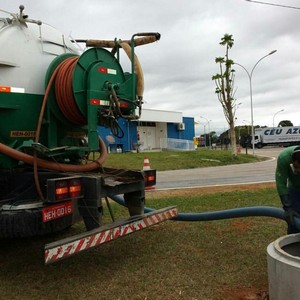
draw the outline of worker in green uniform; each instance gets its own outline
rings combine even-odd
[[[281,200],[285,214],[285,218],[288,224],[288,234],[300,232],[300,228],[295,227],[295,221],[294,217],[300,217],[300,146],[293,146],[285,149],[279,154],[277,161],[276,174],[275,173],[276,185],[277,191]]]

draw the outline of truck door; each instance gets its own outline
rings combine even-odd
[[[254,143],[257,148],[260,149],[263,147],[263,143],[262,143],[260,135],[255,135],[254,139]]]

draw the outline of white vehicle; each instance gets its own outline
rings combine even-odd
[[[255,140],[254,138],[255,147],[259,148],[259,149],[267,145],[281,145],[285,146],[298,145],[300,144],[300,127],[298,126],[295,126],[291,127],[274,127],[256,128],[255,131]]]

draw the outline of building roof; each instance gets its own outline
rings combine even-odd
[[[160,110],[148,109],[143,109],[142,112],[141,117],[138,121],[158,122],[181,123],[183,118],[183,116],[181,112],[169,111]]]

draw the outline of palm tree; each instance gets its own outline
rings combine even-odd
[[[235,126],[234,127],[235,109],[236,99],[234,99],[234,82],[235,72],[232,68],[233,63],[234,64],[233,60],[229,59],[229,49],[233,48],[234,42],[233,36],[229,34],[225,34],[221,39],[220,45],[225,46],[226,48],[224,57],[219,57],[215,58],[215,62],[219,65],[219,73],[215,74],[212,78],[215,82],[216,86],[215,93],[216,93],[224,111],[224,115],[229,126],[230,138],[230,143],[232,151],[232,155],[235,156],[237,155],[236,141]]]

